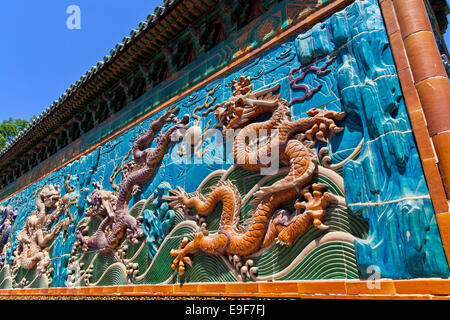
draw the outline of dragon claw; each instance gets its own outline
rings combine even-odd
[[[192,262],[191,258],[186,255],[187,253],[186,247],[189,242],[188,238],[184,237],[178,249],[173,249],[170,251],[170,255],[175,258],[174,259],[172,264],[171,267],[175,272],[177,269],[181,277],[184,274],[185,270],[185,263],[192,267]]]
[[[305,137],[311,141],[314,137],[318,140],[323,142],[327,142],[326,137],[328,133],[332,134],[341,132],[345,128],[336,126],[335,121],[340,121],[346,116],[346,112],[338,112],[314,108],[307,111],[307,115],[314,118],[318,120],[319,124],[314,124],[310,129],[305,132]]]
[[[184,209],[183,199],[186,198],[187,194],[185,192],[181,187],[177,186],[176,189],[170,190],[171,195],[165,196],[162,197],[163,200],[167,201],[170,207],[174,209],[178,209],[180,208],[184,210],[185,208]]]
[[[319,183],[311,184],[312,191],[313,189],[312,195],[308,188],[303,189],[301,193],[306,201],[301,202],[297,202],[294,206],[296,210],[306,212],[310,215],[313,220],[313,224],[317,229],[324,230],[328,229],[329,227],[323,224],[322,220],[325,213],[325,210],[329,203],[332,198],[331,194],[327,192],[323,192],[323,189],[327,188],[327,185]]]
[[[316,228],[321,230],[325,230],[329,229],[329,226],[324,225],[319,219],[315,219],[313,224]]]
[[[169,117],[173,117],[179,112],[180,108],[175,106],[173,106],[169,107],[166,111],[165,116],[169,118]]]

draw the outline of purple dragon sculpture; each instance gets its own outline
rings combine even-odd
[[[88,200],[90,205],[85,214],[88,220],[78,227],[77,234],[78,243],[83,246],[84,250],[91,248],[96,248],[102,253],[108,253],[115,249],[121,242],[126,232],[128,232],[127,238],[132,243],[137,243],[139,238],[143,236],[141,223],[127,212],[128,205],[130,197],[140,191],[140,187],[152,178],[165,154],[171,141],[175,141],[181,138],[180,129],[185,129],[189,121],[189,116],[185,114],[181,120],[175,117],[179,109],[175,107],[170,107],[165,114],[154,120],[149,127],[135,142],[132,151],[133,160],[127,163],[121,171],[123,178],[119,186],[118,192],[103,190],[99,184]],[[88,237],[88,222],[94,218],[103,219],[93,236]],[[157,147],[145,149],[147,145],[151,144],[162,127],[169,122],[175,123],[156,138]]]
[[[11,228],[17,216],[17,213],[9,208],[6,208],[0,207],[0,209],[2,217],[0,224],[0,267],[3,266],[4,260],[5,260],[5,256],[3,253],[4,248],[8,241],[11,233]]]
[[[299,81],[303,81],[307,74],[311,72],[319,76],[324,76],[328,74],[332,70],[327,69],[337,57],[332,57],[326,61],[321,67],[310,66],[304,69],[301,74],[297,78],[293,75],[300,70],[302,66],[297,67],[290,70],[289,75],[289,81],[291,89],[296,90],[304,90],[305,92],[303,96],[294,98],[290,101],[289,106],[296,102],[303,102],[311,98],[317,92],[322,88],[322,83],[315,87],[310,88],[305,84],[298,84]]]

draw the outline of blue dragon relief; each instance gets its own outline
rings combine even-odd
[[[151,209],[144,210],[143,215],[143,221],[142,230],[146,237],[146,242],[148,249],[148,255],[150,259],[153,259],[157,252],[162,242],[169,233],[174,224],[175,216],[175,212],[169,208],[168,203],[162,198],[169,195],[172,188],[170,184],[166,182],[160,183],[152,195],[153,199],[151,205]]]
[[[52,286],[58,287],[62,287],[66,286],[67,277],[69,272],[67,267],[71,252],[76,239],[76,228],[78,223],[81,219],[88,204],[87,200],[90,190],[91,181],[94,174],[98,168],[101,156],[105,152],[101,147],[88,155],[83,157],[71,166],[72,172],[67,174],[65,182],[65,191],[70,197],[75,205],[70,208],[70,217],[73,223],[71,223],[67,230],[59,234],[54,243],[52,253],[53,275],[52,282]]]

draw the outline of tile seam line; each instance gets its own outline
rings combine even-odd
[[[392,200],[375,202],[366,202],[350,203],[346,205],[348,206],[376,206],[390,204],[399,202],[403,201],[412,200],[427,199],[431,199],[430,195],[421,195],[423,196],[405,197],[401,198]]]
[[[401,36],[402,34],[402,39],[404,42],[409,38],[412,36],[413,36],[419,33],[426,32],[431,33],[433,36],[434,38],[434,33],[430,30],[426,29],[422,29],[414,31],[404,36],[403,35],[401,32],[401,27],[400,30],[399,29]]]
[[[432,138],[441,134],[443,134],[450,133],[450,129],[446,129],[448,130],[445,130],[435,133],[432,135],[431,134],[431,138]]]
[[[386,132],[381,134],[375,138],[371,140],[365,141],[363,143],[368,145],[379,140],[380,139],[385,137],[391,134],[409,134],[413,133],[413,130],[409,129],[407,130],[402,131],[400,130],[394,130]]]
[[[414,84],[416,87],[421,84],[425,83],[427,80],[434,79],[443,79],[448,80],[449,78],[445,76],[439,74],[437,75],[432,75],[420,80]]]
[[[28,187],[75,161],[94,150],[99,146],[119,136],[132,127],[146,120],[159,111],[163,109],[175,101],[181,99],[194,91],[211,82],[235,68],[242,65],[256,55],[261,54],[264,50],[268,50],[293,34],[309,27],[313,23],[307,19],[313,15],[314,21],[319,20],[340,9],[345,5],[349,5],[358,0],[335,0],[335,1],[318,9],[304,19],[292,25],[278,34],[275,33],[271,39],[248,52],[244,52],[237,59],[208,77],[195,84],[192,89],[188,89],[164,102],[160,105],[134,121],[128,125],[118,130],[94,145],[76,155],[76,156],[66,161],[40,177],[38,179],[1,199],[0,202],[6,201],[13,196],[19,193]]]

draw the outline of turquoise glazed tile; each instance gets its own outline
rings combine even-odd
[[[429,277],[448,277],[448,267],[442,260],[444,254],[437,226],[430,199],[426,198],[405,200],[376,206],[369,206],[363,210],[364,214],[369,220],[369,227],[375,232],[366,240],[357,240],[355,244],[359,269],[364,278],[369,275],[367,271],[369,266],[377,265],[383,277],[394,278],[408,278],[421,277],[425,274]],[[383,224],[384,228],[378,226]]]

